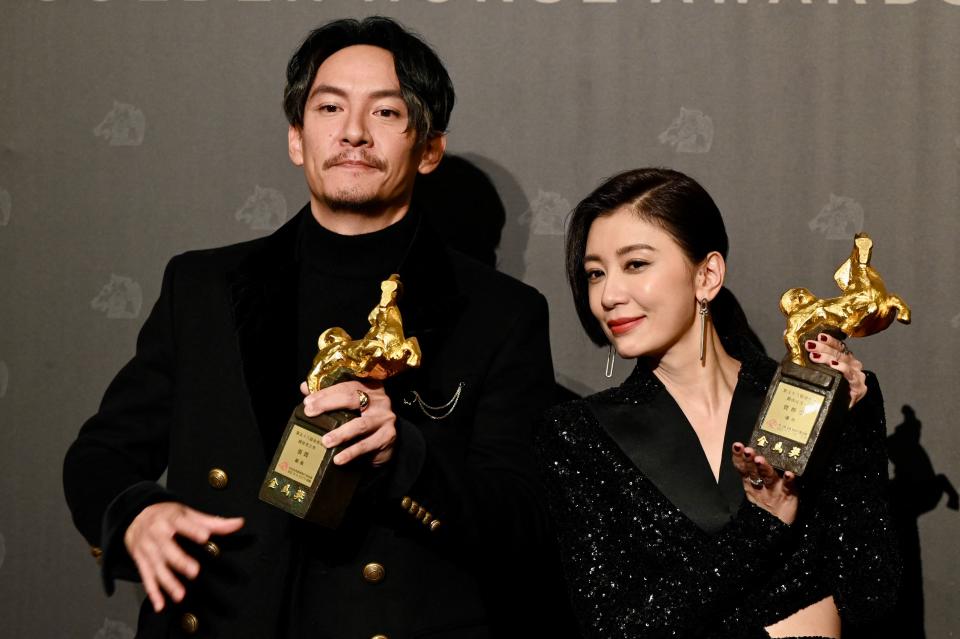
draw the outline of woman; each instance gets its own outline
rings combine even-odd
[[[760,454],[740,442],[747,441],[777,364],[763,355],[734,298],[724,287],[727,239],[720,213],[705,189],[688,177],[670,170],[640,168],[611,178],[578,205],[572,216],[567,243],[567,270],[580,320],[592,340],[638,362],[623,385],[554,408],[537,437],[573,602],[585,635],[593,637],[731,637],[838,636],[865,626],[885,607],[897,569],[887,508],[882,495],[886,472],[882,400],[878,387],[841,343],[825,335],[805,344],[811,358],[842,372],[849,382],[852,407],[827,472],[815,483],[776,472]]]

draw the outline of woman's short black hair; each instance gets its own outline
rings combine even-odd
[[[403,98],[409,113],[408,126],[416,130],[418,142],[446,132],[455,99],[454,89],[446,69],[432,48],[419,37],[390,18],[375,16],[361,20],[343,19],[328,23],[312,31],[289,60],[287,67],[287,82],[284,92],[284,109],[288,122],[293,126],[302,127],[305,104],[318,69],[327,58],[341,49],[356,45],[369,45],[381,48],[392,54]]]
[[[673,238],[693,264],[698,264],[713,250],[727,258],[728,240],[721,214],[711,197],[701,185],[691,178],[677,171],[661,168],[641,168],[624,172],[609,178],[579,203],[572,212],[566,237],[566,266],[568,278],[580,322],[593,342],[601,346],[608,345],[608,340],[599,323],[590,310],[584,259],[587,237],[592,224],[597,218],[609,215],[625,206],[630,207],[640,219],[659,226]],[[718,319],[714,310],[715,324]]]

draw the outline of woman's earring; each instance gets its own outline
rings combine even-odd
[[[605,374],[605,378],[611,378],[613,374],[614,365],[615,361],[614,352],[614,348],[612,344],[610,344],[606,361]]]
[[[706,324],[709,313],[709,308],[707,298],[703,298],[698,301],[698,310],[700,318],[700,331],[699,354],[699,358],[701,362],[705,362],[705,346]]]

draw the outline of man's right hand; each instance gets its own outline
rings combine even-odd
[[[200,544],[205,544],[212,535],[225,535],[238,531],[244,524],[243,517],[225,518],[203,513],[176,502],[162,502],[147,507],[136,516],[125,532],[124,543],[138,570],[146,592],[156,612],[160,612],[164,606],[164,591],[175,602],[181,601],[185,594],[185,588],[175,573],[194,579],[199,573],[200,565],[177,544],[174,536],[179,535]]]

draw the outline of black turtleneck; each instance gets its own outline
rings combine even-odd
[[[406,258],[419,225],[419,218],[412,210],[399,221],[376,232],[351,236],[337,234],[321,226],[312,215],[305,216],[299,231],[297,258],[299,265],[298,309],[298,365],[303,380],[311,367],[320,333],[333,326],[340,326],[355,339],[363,336],[370,327],[366,317],[380,299],[380,282],[397,272]],[[279,636],[291,639],[316,635],[330,610],[318,604],[318,593],[330,554],[349,541],[350,527],[345,524],[335,531],[320,528],[310,522],[294,521],[292,533],[294,547],[291,556],[291,580],[288,586],[287,609]]]
[[[324,330],[336,326],[343,328],[355,339],[361,337],[370,328],[366,317],[380,299],[380,283],[398,270],[405,259],[417,230],[419,217],[410,210],[401,220],[379,231],[357,235],[340,235],[323,227],[312,215],[305,216],[299,234],[297,257],[300,267],[298,295],[298,369],[304,375],[309,371],[317,349],[317,339]]]

